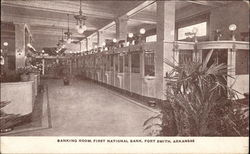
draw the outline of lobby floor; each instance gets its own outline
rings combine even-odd
[[[50,110],[50,117],[52,128],[16,134],[23,136],[146,136],[143,132],[143,122],[151,116],[157,114],[151,110],[138,105],[133,101],[113,91],[111,91],[93,82],[82,80],[72,80],[69,86],[64,86],[62,80],[56,79],[45,80],[45,83],[48,87],[48,102]]]

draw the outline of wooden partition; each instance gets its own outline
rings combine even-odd
[[[227,84],[239,93],[238,94],[239,98],[244,98],[244,93],[249,93],[249,42],[237,41],[210,41],[194,43],[195,42],[182,42],[178,41],[173,43],[175,61],[181,64],[183,59],[198,60],[203,61],[209,51],[213,51],[212,55],[208,64],[209,65],[213,63],[213,62],[222,63],[226,64],[231,69],[226,73],[232,77],[227,77]]]
[[[152,42],[150,43],[144,43],[137,45],[114,49],[108,51],[87,55],[86,56],[86,66],[85,70],[89,78],[100,81],[111,86],[142,96],[157,98],[156,91],[157,93],[156,81],[162,79],[158,79],[155,75],[155,61],[162,57],[155,57],[157,42]],[[216,41],[200,42],[196,43],[192,42],[185,42],[178,41],[172,42],[173,46],[173,54],[174,62],[180,64],[185,60],[203,60],[207,51],[212,50],[226,59],[219,60],[221,64],[223,62],[230,66],[234,70],[227,73],[236,79],[228,78],[227,80],[227,84],[239,92],[242,98],[243,94],[249,92],[248,88],[249,80],[249,59],[248,61],[249,53],[249,42],[233,41]],[[99,77],[94,77],[93,73]],[[97,60],[99,63],[93,63]],[[103,75],[103,79],[99,78]],[[98,61],[96,58],[98,56]]]
[[[111,86],[139,95],[150,97],[155,97],[155,91],[154,78],[154,74],[147,74],[145,77],[145,66],[144,62],[145,56],[144,52],[148,52],[155,53],[156,43],[144,43],[142,44],[114,49],[108,51],[90,54],[86,55],[85,69],[87,77],[97,81],[102,82]],[[95,72],[99,78],[93,78],[90,72]],[[154,56],[152,65],[154,65]],[[95,60],[92,59],[95,57]],[[151,67],[154,69],[154,66]]]
[[[217,52],[217,56],[222,54],[226,55],[227,59],[225,60],[230,69],[227,73],[232,77],[227,77],[227,85],[231,87],[238,92],[239,99],[240,98],[244,98],[244,93],[249,93],[249,42],[237,41],[210,41],[206,42],[201,42],[197,44],[197,48],[200,53],[204,54],[203,50],[213,50],[213,52]]]

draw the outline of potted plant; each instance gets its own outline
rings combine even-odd
[[[19,67],[17,70],[17,71],[20,75],[21,81],[29,81],[29,78],[30,68],[26,66],[27,67]]]
[[[145,121],[144,124],[145,130],[150,131],[149,135],[180,136],[223,136],[232,134],[237,135],[243,135],[236,126],[234,119],[235,115],[230,113],[234,111],[233,107],[236,102],[237,96],[235,91],[229,87],[226,83],[228,67],[224,64],[220,64],[214,63],[209,66],[207,64],[212,54],[211,50],[203,62],[197,61],[184,61],[184,65],[177,65],[167,60],[165,62],[174,69],[166,75],[166,81],[166,96],[167,100],[163,102],[161,109],[161,114],[152,117]],[[229,128],[229,125],[235,133],[226,132],[223,128]],[[244,114],[248,113],[249,109],[245,109]],[[248,120],[248,117],[243,117]]]
[[[30,66],[20,67],[18,68],[17,71],[20,75],[21,81],[29,81],[32,75],[34,75],[39,74],[39,70],[36,66],[28,65]]]
[[[18,115],[12,114],[8,114],[4,112],[1,109],[0,111],[0,133],[5,133],[11,131],[12,131],[15,126],[16,125],[21,122],[20,116]],[[4,107],[10,103],[12,102],[9,101],[0,101],[0,109],[4,108]]]

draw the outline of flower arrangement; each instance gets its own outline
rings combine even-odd
[[[39,73],[39,69],[35,66],[31,65],[30,66],[20,67],[17,69],[17,72],[20,74],[26,74],[27,75],[31,73]]]

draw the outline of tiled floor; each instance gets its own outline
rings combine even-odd
[[[92,82],[80,80],[73,80],[69,86],[64,86],[62,80],[48,80],[45,82],[48,86],[48,93],[51,116],[52,128],[48,129],[40,130],[18,134],[18,135],[33,136],[140,136],[144,135],[142,125],[145,120],[156,113],[153,112],[135,104],[128,99],[119,96],[119,94],[106,89]]]

